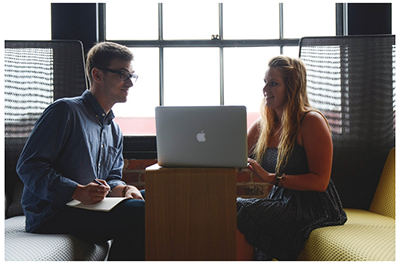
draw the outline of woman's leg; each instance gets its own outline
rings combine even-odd
[[[244,235],[238,230],[237,231],[237,261],[249,261],[254,260],[255,256],[255,250],[253,246],[248,243]]]

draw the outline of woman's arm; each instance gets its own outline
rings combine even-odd
[[[310,173],[299,175],[284,175],[284,179],[280,181],[280,185],[286,188],[304,191],[317,191],[321,192],[325,191],[328,186],[331,172],[333,155],[333,146],[330,131],[324,118],[318,112],[310,112],[304,119],[301,125],[300,134],[298,138],[298,143],[304,147],[307,157],[309,169]],[[256,162],[253,160],[249,160],[250,168],[257,177],[266,182],[274,184],[275,182],[275,174],[267,172]]]
[[[248,154],[249,158],[253,153],[253,151],[256,145],[260,133],[259,128],[261,120],[261,118],[259,118],[252,124],[248,130],[247,135]]]

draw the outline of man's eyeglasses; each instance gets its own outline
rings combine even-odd
[[[116,73],[120,75],[121,76],[119,76],[121,80],[126,81],[130,79],[131,79],[134,84],[137,80],[139,76],[136,74],[131,74],[127,71],[114,70],[103,68],[97,68],[104,71],[108,71],[112,73]]]

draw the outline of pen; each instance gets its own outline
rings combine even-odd
[[[100,185],[105,186],[104,184],[100,182],[96,179],[94,179],[94,183],[95,182]],[[109,194],[110,193],[112,192],[110,188]]]

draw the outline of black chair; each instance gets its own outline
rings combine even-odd
[[[327,118],[331,126],[334,148],[332,177],[342,200],[344,207],[368,210],[377,186],[388,153],[394,146],[395,135],[394,128],[395,103],[394,99],[395,53],[395,35],[369,35],[367,36],[308,37],[301,38],[299,56],[306,65],[308,75],[307,80],[309,99],[312,106],[322,111]]]
[[[6,196],[5,229],[5,260],[60,260],[64,261],[75,260],[106,260],[110,243],[94,244],[87,243],[75,237],[67,235],[53,235],[31,234],[24,232],[24,219],[21,204],[21,199],[23,184],[16,172],[16,164],[20,154],[37,120],[48,105],[58,98],[79,96],[88,88],[84,61],[83,46],[80,41],[58,41],[5,41],[5,50],[4,54],[5,64],[4,110],[5,130],[5,192]]]
[[[36,121],[40,116],[46,107],[58,98],[75,96],[80,95],[87,89],[87,78],[86,80],[83,46],[80,41],[5,41],[4,61],[5,59],[4,98],[5,144],[6,194],[8,206],[12,201],[12,195],[15,183],[19,180],[15,170],[15,167],[21,151],[34,126]]]

